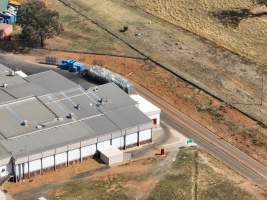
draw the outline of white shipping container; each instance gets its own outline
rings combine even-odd
[[[117,148],[113,146],[108,146],[110,147],[101,148],[99,149],[100,155],[100,159],[104,162],[109,165],[112,165],[117,164],[123,162],[123,152],[121,151]]]

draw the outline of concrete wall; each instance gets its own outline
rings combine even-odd
[[[15,165],[15,173],[18,180],[25,178],[33,174],[37,173],[41,173],[49,169],[56,169],[58,165],[63,165],[67,166],[70,162],[78,160],[81,161],[87,157],[92,156],[97,152],[97,148],[101,148],[112,145],[118,148],[124,149],[139,145],[144,143],[148,141],[152,141],[152,129],[146,130],[131,134],[111,139],[99,142],[95,140],[91,140],[86,142],[82,142],[62,147],[52,150],[22,158],[16,161],[19,163]],[[117,159],[115,156],[113,160],[108,160],[111,158],[107,158],[107,163],[113,163],[118,161],[115,160],[120,160],[121,158],[119,155]],[[96,143],[90,144],[95,141]],[[8,173],[11,173],[10,169]],[[0,171],[1,173],[1,166]]]

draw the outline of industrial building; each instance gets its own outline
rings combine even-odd
[[[1,64],[0,67],[0,117],[1,121],[0,126],[0,177],[4,177],[10,175],[17,181],[48,170],[55,170],[61,166],[65,166],[92,156],[100,149],[111,146],[120,149],[125,149],[147,143],[152,141],[152,132],[153,124],[151,119],[138,109],[138,103],[126,93],[113,83],[109,83],[92,87],[87,90],[53,71],[48,71],[27,76],[21,72],[15,73]]]

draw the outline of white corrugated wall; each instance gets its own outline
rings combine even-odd
[[[99,149],[100,148],[104,148],[110,146],[110,140],[108,140],[101,142],[97,143],[97,148]]]
[[[29,164],[29,172],[31,173],[32,172],[41,170],[41,159],[37,159],[39,160],[30,161]]]
[[[149,130],[140,131],[139,134],[139,142],[146,141],[146,140],[150,140],[152,137],[152,133],[151,129],[147,129]]]
[[[73,149],[75,150],[70,150],[68,153],[68,161],[70,161],[79,160],[80,158],[80,149]]]
[[[124,146],[124,136],[116,138],[114,138],[112,140],[112,146],[119,148],[123,148]]]
[[[57,154],[55,155],[55,159],[56,165],[62,164],[67,162],[67,152],[62,152],[64,153]]]
[[[81,150],[81,154],[82,158],[91,156],[95,154],[96,152],[96,145],[94,144],[95,145],[90,145],[82,147]]]
[[[43,164],[42,168],[44,169],[47,168],[54,167],[54,156],[48,156],[50,157],[46,157],[42,159],[42,166]]]
[[[138,134],[137,133],[133,133],[133,134],[126,135],[126,146],[130,145],[135,144],[138,142]]]

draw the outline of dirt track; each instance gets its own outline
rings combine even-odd
[[[100,2],[96,0],[89,1],[85,0],[69,1],[71,0],[60,0],[71,6],[87,18],[110,32],[152,60],[162,65],[183,78],[203,89],[209,93],[229,103],[250,116],[267,124],[267,94],[263,92],[263,82],[267,79],[263,74],[259,66],[224,49],[217,46],[206,40],[184,30],[162,21],[135,8],[127,6],[120,1],[110,0],[104,0]],[[129,30],[123,34],[118,31],[125,25],[129,26]]]

